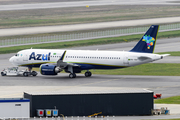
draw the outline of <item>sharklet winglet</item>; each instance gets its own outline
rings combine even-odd
[[[63,54],[60,59],[61,60],[63,60],[66,53],[66,52],[65,50]]]

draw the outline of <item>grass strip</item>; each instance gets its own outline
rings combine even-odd
[[[161,99],[158,99],[154,100],[154,103],[159,104],[180,104],[180,96],[174,96],[172,97],[165,98]]]
[[[32,45],[28,45],[18,46],[10,47],[0,48],[0,54],[14,53],[24,49],[30,49],[32,47],[34,49],[56,49],[72,47],[85,46],[90,46],[94,45],[107,44],[118,43],[125,42],[125,39],[127,42],[139,40],[142,36],[142,34],[137,34],[139,35],[119,36],[121,37],[104,38],[88,40],[75,41],[65,42],[49,43],[40,44]],[[163,32],[159,33],[158,38],[158,39],[163,38],[179,37],[180,35],[180,31],[170,31],[168,32]]]
[[[180,118],[173,118],[171,119],[157,119],[160,120],[180,120]]]
[[[168,5],[164,6],[160,5],[148,5],[144,6],[140,5],[104,5],[102,6],[92,6],[88,7],[88,8],[84,6],[80,7],[57,8],[40,9],[28,10],[21,10],[1,11],[0,14],[0,28],[7,28],[20,27],[41,26],[61,25],[74,24],[79,24],[86,23],[99,22],[118,21],[127,20],[142,19],[155,18],[170,17],[174,17],[179,16],[179,12],[180,8],[178,5]],[[20,1],[18,0],[13,0],[16,1]],[[2,0],[0,0],[1,4]],[[9,0],[8,2],[5,3],[9,3]]]
[[[93,73],[91,74],[97,74],[114,75],[145,75],[162,76],[180,76],[180,71],[179,73],[180,68],[180,64],[172,63],[148,63],[146,64],[140,65],[132,67],[125,68],[121,69],[103,70],[89,70]],[[33,68],[33,70],[38,71],[39,71],[39,68]],[[85,73],[85,71],[81,71],[83,72],[81,74]],[[63,72],[64,74],[64,71]]]
[[[180,51],[177,51],[173,52],[166,52],[156,53],[159,54],[170,54],[170,56],[180,56]]]
[[[173,118],[171,119],[156,119],[159,120],[180,120],[180,118]]]
[[[145,64],[132,67],[125,68],[121,69],[105,70],[94,70],[96,71],[91,70],[93,74],[98,74],[115,75],[145,75],[162,76],[180,76],[180,71],[179,73],[180,68],[180,64],[170,63],[147,63],[149,64]]]

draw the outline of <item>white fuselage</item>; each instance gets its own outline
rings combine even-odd
[[[86,50],[66,50],[66,54],[65,54],[63,62],[75,64],[80,65],[90,65],[95,67],[91,69],[111,69],[115,68],[128,67],[146,63],[161,59],[161,55],[148,53],[129,52],[125,51],[96,51],[90,50],[92,51]],[[17,53],[17,55],[10,58],[10,62],[17,66],[37,67],[38,67],[42,64],[49,63],[56,63],[61,57],[65,50],[38,49],[29,49],[27,50],[23,50]]]
[[[60,58],[64,51],[65,50],[58,50],[42,49],[26,49],[28,50],[24,50],[20,51],[14,56],[9,59],[9,61],[13,64],[17,66],[23,66],[34,65],[34,68],[36,64],[39,68],[38,64],[39,65],[46,63],[56,63],[59,58]]]

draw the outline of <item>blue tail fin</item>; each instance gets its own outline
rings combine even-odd
[[[155,46],[156,42],[157,35],[159,27],[159,25],[152,25],[140,40],[132,50],[129,51],[134,52],[138,52],[149,53],[153,53],[154,51]]]

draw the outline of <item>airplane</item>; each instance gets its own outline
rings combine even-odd
[[[9,59],[10,62],[15,65],[18,66],[28,67],[30,71],[34,67],[39,67],[40,69],[40,73],[43,75],[56,75],[62,71],[63,70],[68,73],[70,73],[68,78],[74,78],[76,77],[76,73],[81,73],[82,70],[86,70],[85,75],[87,77],[89,77],[93,74],[88,70],[95,69],[116,69],[125,68],[138,65],[155,61],[163,58],[164,57],[170,55],[168,54],[164,54],[160,55],[158,54],[154,54],[155,44],[156,46],[157,35],[159,27],[159,25],[151,25],[149,29],[147,31],[135,46],[134,48],[129,51],[112,51],[90,50],[70,50],[48,49],[28,49],[20,51],[14,56]]]

